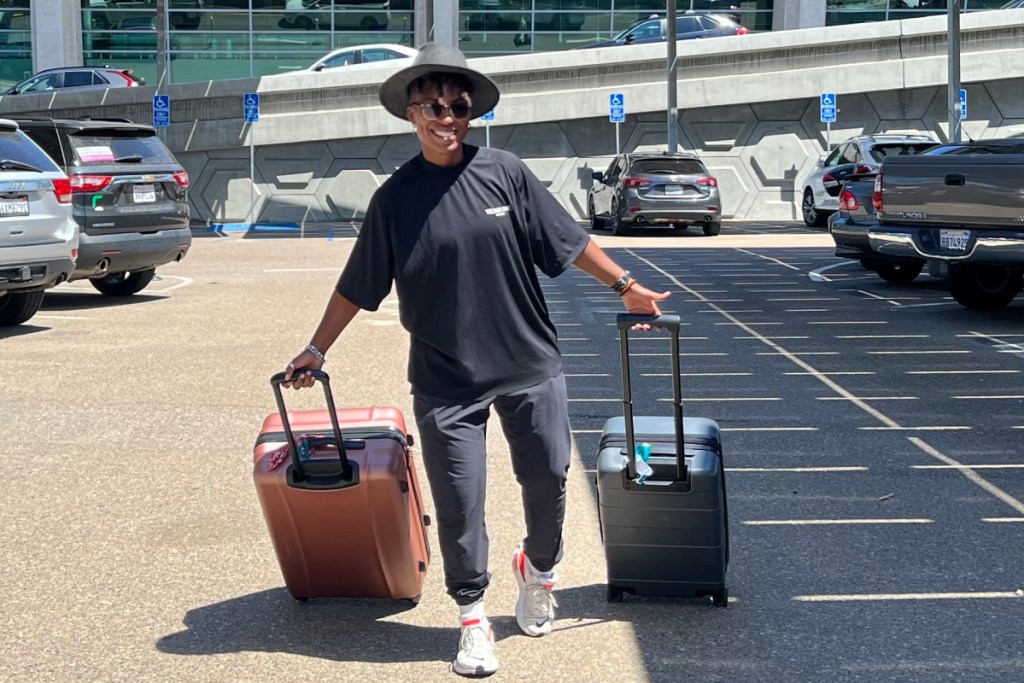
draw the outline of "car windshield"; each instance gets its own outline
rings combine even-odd
[[[665,159],[643,159],[635,161],[631,168],[631,173],[646,175],[707,175],[703,165],[696,159],[679,159],[667,158]]]
[[[68,136],[75,153],[74,166],[113,164],[119,162],[142,164],[175,164],[174,159],[158,138],[146,131],[133,131],[129,134],[113,134],[108,132],[85,131]]]
[[[929,143],[882,143],[873,145],[870,151],[872,158],[877,162],[882,162],[886,157],[893,156],[898,156],[917,155],[935,146],[935,143],[927,142]]]
[[[55,172],[60,170],[55,163],[41,150],[20,130],[0,130],[0,159],[36,168],[46,172]],[[16,170],[12,165],[12,170]]]

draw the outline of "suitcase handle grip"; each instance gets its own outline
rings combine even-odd
[[[677,479],[683,481],[688,477],[685,459],[681,389],[680,351],[679,336],[681,318],[677,315],[650,315],[618,314],[617,325],[619,330],[623,389],[623,407],[625,419],[626,443],[628,463],[627,468],[628,480],[636,477],[635,431],[633,421],[633,407],[630,374],[628,334],[631,327],[639,323],[647,323],[669,329],[671,337],[671,370],[673,389],[673,419],[675,430],[674,434],[677,460]]]
[[[343,478],[350,480],[353,475],[353,468],[348,459],[330,386],[329,374],[321,370],[305,369],[300,369],[295,372],[309,372],[314,380],[322,384],[329,413],[331,420],[333,433],[341,465]],[[306,477],[306,473],[298,456],[296,443],[289,421],[281,389],[281,385],[285,380],[286,373],[280,372],[272,376],[270,380],[274,393],[283,428],[285,433],[296,481],[303,481]]]

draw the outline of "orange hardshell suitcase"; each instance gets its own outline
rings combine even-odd
[[[271,378],[279,411],[266,417],[255,446],[253,475],[259,499],[288,591],[300,601],[313,597],[363,597],[419,600],[430,558],[422,498],[412,454],[412,442],[400,410],[386,407],[335,409],[327,373],[314,371],[314,378],[323,384],[328,410],[286,411],[281,390],[284,372]]]

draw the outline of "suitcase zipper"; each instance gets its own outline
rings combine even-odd
[[[395,428],[381,427],[365,428],[342,429],[342,436],[345,441],[352,440],[361,440],[387,438],[395,440],[405,448],[408,447],[406,436],[402,431]],[[256,446],[266,443],[284,443],[286,439],[285,431],[261,433],[256,440]],[[319,437],[333,437],[332,430],[328,429],[304,430],[292,430],[296,437],[304,435]]]

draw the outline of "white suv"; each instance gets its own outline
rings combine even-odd
[[[74,269],[78,248],[78,230],[71,214],[72,195],[70,181],[54,162],[10,120],[0,118],[0,327],[17,325],[26,322],[37,312],[43,300],[44,290],[68,279]]]

